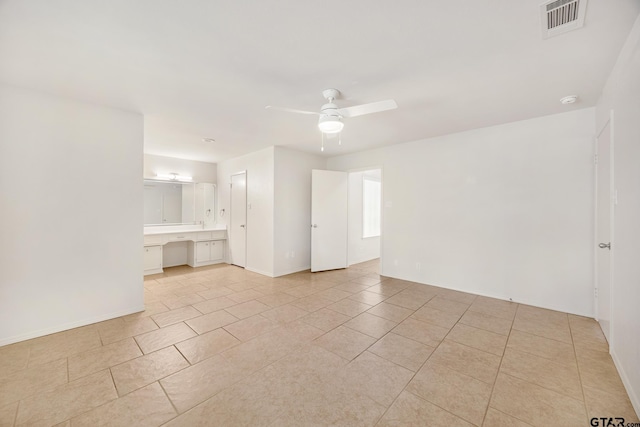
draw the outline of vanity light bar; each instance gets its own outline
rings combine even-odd
[[[156,174],[157,179],[173,181],[192,181],[193,178],[190,176],[185,176],[174,173],[169,173],[171,174]]]

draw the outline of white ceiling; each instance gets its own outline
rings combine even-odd
[[[11,84],[139,112],[145,115],[145,153],[215,162],[276,144],[319,154],[320,136],[314,117],[264,109],[267,104],[316,111],[324,102],[320,91],[331,86],[344,92],[339,107],[395,98],[399,109],[345,120],[341,147],[331,142],[323,154],[329,156],[593,106],[640,9],[640,0],[589,0],[584,28],[545,40],[541,38],[539,8],[541,0],[478,0],[458,1],[406,0],[387,1],[343,0],[302,1],[295,0],[231,1],[201,0],[0,0],[0,81]],[[579,94],[580,103],[563,107],[557,100],[569,94]],[[216,143],[202,143],[204,137],[216,138]]]

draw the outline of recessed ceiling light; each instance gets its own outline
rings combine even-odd
[[[570,104],[572,104],[576,102],[578,98],[578,96],[574,95],[569,95],[571,96],[567,96],[560,99],[560,102],[565,105]]]
[[[207,143],[211,143],[215,142],[215,139],[211,138],[204,138],[203,137],[202,142]]]

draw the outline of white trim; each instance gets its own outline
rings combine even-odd
[[[593,318],[593,314],[589,313],[568,311],[563,307],[555,306],[546,302],[530,299],[513,299],[507,296],[481,292],[482,291],[458,288],[454,286],[448,286],[431,282],[427,283],[420,282],[411,278],[391,276],[381,274],[381,276],[405,281],[409,281],[414,283],[437,287],[444,289],[462,292],[468,294],[492,298],[524,305],[527,305],[557,311],[564,313],[572,314],[584,317]]]
[[[361,193],[362,201],[362,230],[360,231],[360,235],[362,239],[373,238],[380,238],[382,234],[382,223],[381,219],[382,211],[382,180],[374,177],[363,175],[362,178],[362,195]],[[378,214],[379,218],[379,222],[378,233],[370,235],[365,235],[365,215],[367,211],[365,202],[366,200],[365,183],[366,181],[375,182],[379,184],[379,212]]]
[[[297,267],[287,270],[282,271],[284,272],[274,272],[274,275],[271,277],[278,277],[287,275],[306,271],[310,270],[310,263],[308,266],[300,268],[301,267]],[[262,274],[264,273],[260,273],[258,274]]]
[[[610,353],[613,346],[614,340],[614,335],[613,318],[615,314],[613,309],[614,289],[614,255],[615,251],[614,236],[614,208],[613,195],[615,194],[614,175],[614,111],[610,110],[609,117],[597,132],[595,140],[595,155],[597,156],[599,147],[598,142],[607,128],[609,129],[609,192],[610,196],[609,201],[609,232],[611,247],[609,251],[609,317],[610,315],[608,335]],[[599,322],[600,316],[598,299],[600,296],[600,292],[598,280],[598,254],[599,256],[598,239],[598,164],[594,164],[595,171],[594,176],[595,181],[594,188],[594,250],[593,254],[594,290],[598,291],[598,298],[594,297],[594,313],[595,319]]]
[[[261,270],[257,269],[247,266],[244,267],[245,270],[260,274],[269,277],[278,277],[271,273]]]
[[[2,346],[35,338],[41,337],[47,335],[89,325],[100,322],[140,312],[145,310],[144,304],[141,306],[137,306],[127,309],[82,320],[58,325],[54,327],[46,328],[20,335],[10,337],[0,340],[0,346]]]
[[[610,178],[610,202],[609,200],[610,210],[609,214],[610,220],[610,260],[609,264],[610,272],[609,282],[610,292],[610,328],[609,332],[610,338],[609,347],[611,352],[615,342],[615,331],[613,318],[615,317],[614,305],[615,293],[615,252],[616,248],[615,243],[615,212],[614,197],[616,197],[615,182],[615,149],[614,110],[610,109],[610,145],[609,154],[610,166],[609,170]]]
[[[230,187],[232,186],[233,177],[244,174],[245,178],[245,243],[244,266],[238,266],[233,263],[230,247],[231,247],[231,241],[232,219],[233,215],[232,208],[232,196],[233,190],[230,188],[229,195],[229,215],[227,237],[228,244],[226,248],[227,253],[225,255],[226,262],[235,266],[246,269],[248,262],[248,249],[247,245],[248,239],[248,220],[249,216],[247,212],[248,196],[248,173],[246,169],[245,170],[234,173],[230,175],[230,179],[229,181]]]
[[[631,382],[626,372],[623,368],[624,366],[620,360],[615,352],[611,349],[610,354],[619,374],[636,414],[640,414],[640,397],[636,394]]]

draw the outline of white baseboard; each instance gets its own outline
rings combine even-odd
[[[585,317],[594,318],[594,312],[578,312],[574,310],[570,310],[565,307],[557,306],[533,299],[511,299],[507,296],[481,292],[476,290],[462,289],[455,287],[434,283],[422,283],[415,279],[402,277],[397,277],[381,274],[383,276],[400,280],[410,281],[415,283],[428,285],[461,292],[507,301],[546,309],[556,311],[577,315]]]
[[[273,273],[268,272],[257,269],[252,268],[247,266],[244,266],[245,270],[260,274],[266,276],[271,277],[275,277],[273,274]]]
[[[633,407],[635,411],[637,416],[640,417],[640,401],[639,397],[637,393],[634,389],[628,376],[623,366],[613,348],[610,347],[610,352],[611,356],[623,383],[628,394]]]
[[[142,306],[138,306],[123,310],[106,314],[104,314],[78,321],[50,327],[34,331],[28,333],[0,339],[0,346],[2,346],[35,338],[88,325],[139,312],[145,310],[144,303]]]
[[[278,277],[290,274],[292,274],[305,271],[310,270],[310,266],[305,266],[307,267],[299,267],[288,270],[286,270],[283,272],[278,272],[274,274],[274,277]]]

